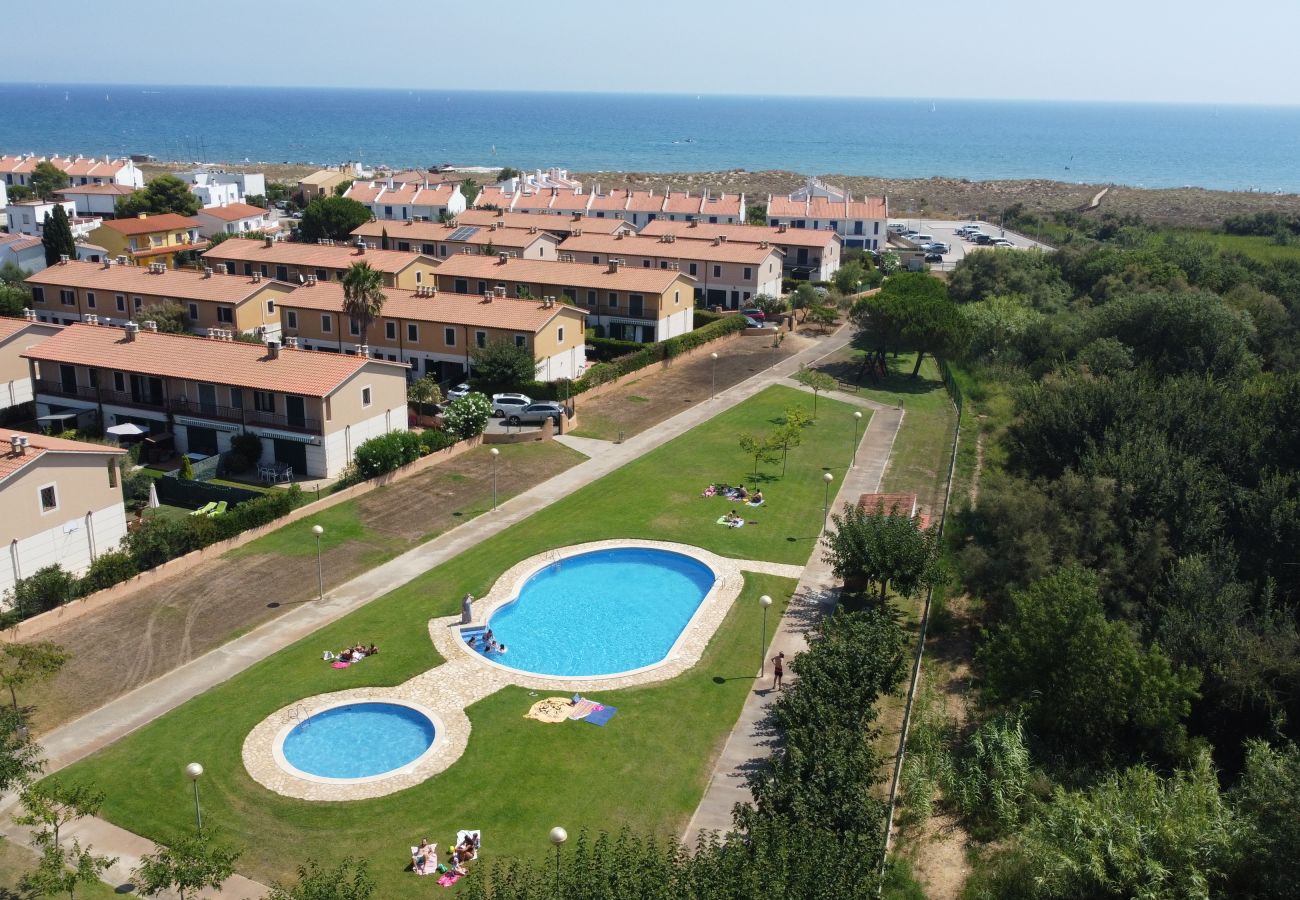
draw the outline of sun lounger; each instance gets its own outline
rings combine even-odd
[[[215,508],[208,513],[208,517],[216,517],[221,515],[228,509],[228,501],[219,501],[215,506]]]
[[[191,512],[190,516],[205,516],[210,514],[219,505],[214,501],[208,503],[204,506]]]

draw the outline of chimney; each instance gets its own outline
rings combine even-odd
[[[489,291],[484,293],[483,298],[483,303],[491,303],[493,299],[493,293]]]
[[[725,244],[727,241],[727,235],[721,233],[718,237],[719,243]]]
[[[66,265],[69,261],[69,256],[66,254],[60,254],[59,261],[59,265]]]
[[[619,270],[619,261],[615,259],[610,259],[608,262],[608,273],[612,274],[616,274]]]
[[[363,255],[366,251],[366,244],[364,240],[358,239],[356,243],[356,255]]]
[[[142,219],[147,219],[149,213],[143,212],[137,213],[137,219],[144,220]]]
[[[135,341],[140,328],[136,322],[130,321],[125,324],[125,337],[126,341],[131,342]]]
[[[261,280],[261,274],[255,271],[252,276],[252,283],[259,283]]]
[[[213,274],[213,268],[205,266],[202,271],[203,271],[203,278],[211,278]]]
[[[315,274],[309,274],[305,276],[304,286],[314,286],[317,282],[317,278]]]
[[[157,333],[157,322],[154,320],[147,320],[143,322],[143,328],[148,331],[155,333]]]
[[[777,226],[777,233],[785,233],[787,229],[787,225],[783,223]]]
[[[111,257],[104,256],[102,268],[107,269],[111,268],[112,264],[112,260]]]
[[[272,246],[273,240],[269,235],[264,238],[264,247],[269,248]]]
[[[224,275],[228,274],[229,270],[226,263],[218,263],[216,267],[217,272]]]
[[[28,321],[37,321],[37,316],[35,310],[30,308],[26,308],[23,310],[24,318]]]
[[[621,231],[615,235],[616,240],[622,240],[625,236],[623,232]]]
[[[500,252],[498,255],[499,264],[505,264],[508,259],[508,254],[505,252]]]
[[[368,345],[363,343],[358,346],[357,351],[357,355],[364,358],[370,358],[370,349]]]
[[[97,314],[90,313],[83,316],[82,323],[93,326],[98,325],[98,318]]]
[[[766,240],[762,240],[760,243],[760,249],[769,249],[769,242]]]
[[[12,455],[17,456],[25,455],[25,446],[22,437],[16,434],[11,434],[10,439],[11,451]]]
[[[496,286],[494,289],[494,293],[496,297],[503,298],[506,296],[506,288],[503,286]]]
[[[299,345],[299,339],[295,336],[287,336],[285,339],[285,349],[298,349]]]
[[[266,344],[267,354],[270,359],[274,360],[279,358],[281,348],[279,340],[269,340]]]

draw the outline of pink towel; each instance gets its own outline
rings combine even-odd
[[[336,669],[344,669],[349,667],[350,663],[340,661],[336,661],[332,663],[332,667]]]
[[[438,884],[445,887],[449,887],[455,884],[461,876],[450,873],[447,873],[438,879]]]

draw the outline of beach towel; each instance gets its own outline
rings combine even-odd
[[[592,711],[605,708],[602,705],[588,699],[584,699],[573,706],[569,714],[569,719],[574,720],[579,720],[589,715]]]
[[[746,504],[750,507],[756,508],[764,505],[765,501],[755,502],[751,501]]]
[[[729,527],[738,528],[743,527],[746,522],[742,519],[734,524],[728,521],[727,517],[725,515],[720,517],[716,520],[716,524],[725,525]]]
[[[344,669],[349,667],[350,663],[339,660],[335,660],[332,664],[332,668],[339,669]]]
[[[617,711],[617,707],[609,706],[604,706],[594,710],[585,717],[584,721],[597,726],[604,726],[613,716]]]
[[[550,724],[560,723],[568,719],[574,705],[567,697],[548,697],[534,703],[524,717]]]
[[[441,876],[438,880],[438,884],[445,887],[449,887],[455,884],[459,880],[461,876],[455,874],[449,873]]]
[[[478,851],[481,849],[481,831],[477,829],[471,830],[461,830],[457,832],[456,843],[458,847],[465,841],[466,837],[472,837],[475,841],[475,852],[473,858],[477,858]]]

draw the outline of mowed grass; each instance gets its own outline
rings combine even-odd
[[[549,827],[616,829],[626,824],[671,838],[679,833],[707,785],[709,768],[752,685],[759,659],[762,593],[787,603],[796,584],[791,580],[753,574],[696,668],[665,684],[596,694],[621,711],[603,730],[577,722],[548,727],[521,717],[535,699],[524,689],[505,689],[468,709],[474,730],[466,754],[446,772],[414,788],[385,798],[341,804],[318,804],[284,798],[257,785],[244,771],[240,755],[245,734],[265,716],[297,699],[348,687],[397,684],[441,662],[424,627],[429,618],[454,613],[466,590],[480,596],[516,561],[545,549],[609,537],[639,537],[689,542],[728,556],[803,564],[814,548],[822,516],[822,473],[839,460],[853,433],[849,406],[822,398],[818,425],[808,426],[804,445],[792,451],[784,479],[773,472],[761,483],[769,502],[743,530],[713,525],[729,501],[698,496],[709,480],[755,483],[736,444],[739,431],[771,429],[787,405],[811,403],[811,397],[775,386],[288,648],[66,771],[65,777],[93,783],[108,793],[103,815],[131,830],[164,843],[193,826],[184,763],[199,759],[207,769],[202,785],[205,816],[247,849],[239,870],[262,881],[288,877],[308,856],[330,863],[350,854],[370,859],[383,897],[428,893],[427,882],[404,873],[409,846],[426,836],[444,846],[457,828],[484,828],[486,855],[532,857],[545,853]],[[321,665],[320,650],[358,641],[379,643],[380,656],[342,672]]]

